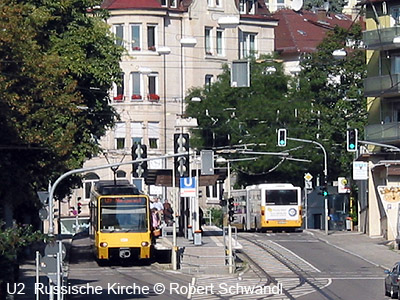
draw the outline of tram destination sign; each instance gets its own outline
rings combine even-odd
[[[101,204],[105,205],[116,204],[126,204],[141,205],[145,205],[146,203],[146,198],[144,197],[104,197],[106,198],[101,198]]]

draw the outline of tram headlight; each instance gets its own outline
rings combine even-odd
[[[108,245],[108,243],[106,242],[101,242],[100,245],[100,247],[107,247]]]
[[[144,240],[141,244],[142,247],[146,247],[149,246],[149,242],[145,241]]]

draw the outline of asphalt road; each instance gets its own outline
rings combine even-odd
[[[83,299],[87,300],[94,299],[98,300],[138,299],[144,298],[159,299],[186,299],[187,289],[189,285],[190,279],[178,273],[168,271],[166,265],[164,271],[162,265],[142,264],[138,263],[134,265],[120,265],[116,264],[105,266],[99,266],[95,260],[86,239],[82,239],[82,241],[74,241],[74,245],[71,250],[70,268],[68,284],[68,300]]]
[[[320,300],[324,299],[347,300],[361,299],[366,300],[370,300],[385,299],[383,286],[384,274],[382,269],[352,254],[331,246],[306,233],[300,232],[297,233],[255,234],[258,240],[264,241],[271,244],[291,261],[296,263],[302,271],[299,271],[310,284],[317,281],[326,280],[325,285],[314,291],[302,296],[295,298],[303,300]],[[288,248],[288,252],[283,250]]]

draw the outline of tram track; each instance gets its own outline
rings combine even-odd
[[[272,256],[278,263],[282,265],[290,271],[292,275],[287,273],[282,276],[295,277],[298,279],[298,284],[289,288],[282,287],[283,294],[289,298],[287,299],[296,299],[295,294],[296,289],[303,288],[307,285],[314,290],[311,292],[316,292],[324,298],[320,299],[333,300],[341,299],[330,291],[326,291],[322,290],[328,285],[321,286],[315,283],[319,280],[309,270],[305,270],[298,266],[296,262],[292,261],[289,257],[282,254],[283,251],[278,251],[277,247],[273,247],[265,243],[246,236],[240,235],[239,238],[251,244]],[[277,274],[272,275],[265,270],[261,264],[247,253],[241,253],[247,258],[262,272],[263,272],[271,283],[277,284],[282,275],[278,276]],[[280,245],[275,243],[277,245],[281,247]]]

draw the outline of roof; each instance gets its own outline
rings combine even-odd
[[[162,7],[160,3],[156,0],[106,0],[102,3],[101,7],[105,9],[161,9]]]
[[[316,13],[309,11],[302,11],[296,12],[289,9],[284,9],[276,12],[274,16],[279,19],[279,23],[277,27],[275,27],[275,50],[282,54],[293,53],[306,53],[315,52],[318,45],[321,43],[325,36],[327,31],[333,30],[337,26],[349,29],[353,22],[350,17],[342,14],[332,14],[327,15],[324,10]]]
[[[181,11],[185,11],[192,2],[192,0],[184,0],[178,1],[178,7],[176,8],[169,7],[169,8],[161,6],[160,2],[156,0],[104,0],[101,6],[104,9],[112,10],[121,9],[140,9],[147,10],[158,9],[162,10]]]

